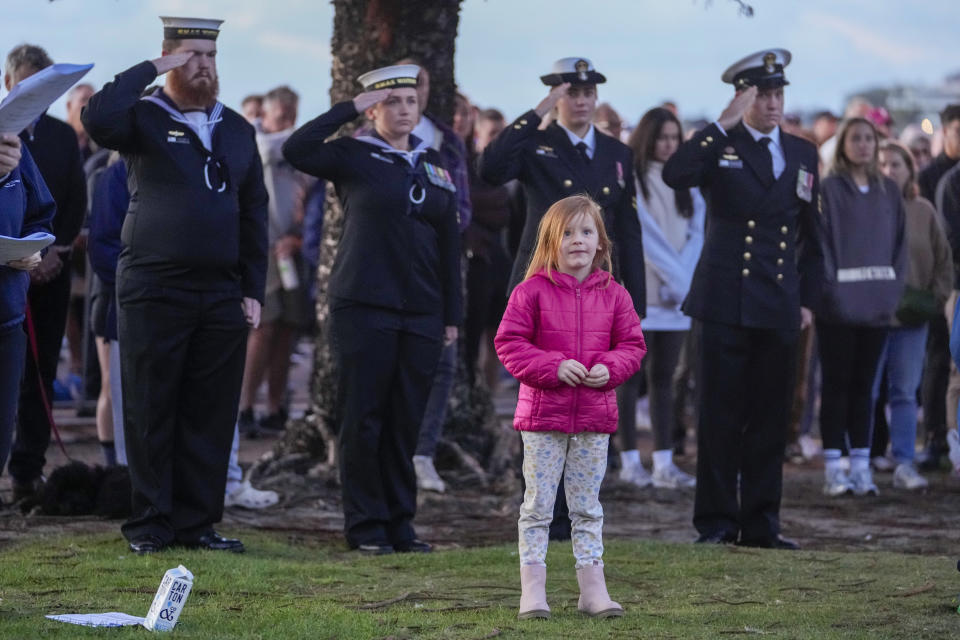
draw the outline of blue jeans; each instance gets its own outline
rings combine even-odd
[[[415,455],[433,457],[444,425],[449,397],[452,390],[456,370],[457,342],[455,341],[450,345],[443,347],[430,391],[423,419],[421,423]]]
[[[954,362],[959,369],[960,367],[960,297],[958,297],[954,311],[953,320],[950,332],[949,347],[950,353]]]
[[[889,426],[892,454],[897,463],[910,463],[914,461],[917,425],[917,405],[916,398],[923,371],[928,327],[926,323],[918,327],[904,327],[892,328],[888,335],[888,339],[878,370],[874,389],[876,395],[885,369],[888,376],[888,401],[890,408],[890,419]]]
[[[18,401],[21,379],[24,367],[27,339],[22,327],[22,323],[18,322],[0,330],[0,473],[2,473],[9,455],[15,428]]]

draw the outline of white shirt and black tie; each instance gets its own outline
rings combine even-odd
[[[578,151],[585,162],[589,163],[592,159],[594,155],[596,146],[596,136],[594,126],[591,124],[585,136],[581,138],[558,122],[558,126],[566,133],[571,143]]]
[[[775,179],[779,178],[785,169],[786,163],[782,145],[779,126],[768,133],[764,133],[755,129],[743,121],[742,123],[744,127],[755,141],[764,146],[771,157],[773,174]],[[724,135],[728,135],[718,121],[714,123]],[[765,143],[764,139],[770,141]]]

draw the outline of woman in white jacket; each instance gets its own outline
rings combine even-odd
[[[637,207],[642,227],[646,269],[647,315],[643,322],[649,350],[640,375],[646,375],[654,443],[652,475],[647,472],[640,461],[636,445],[635,410],[636,394],[639,378],[635,377],[619,390],[618,399],[623,448],[621,478],[640,486],[652,484],[656,487],[672,489],[695,486],[695,478],[679,469],[673,462],[672,428],[674,423],[673,377],[691,321],[680,309],[689,287],[703,245],[705,204],[697,189],[675,190],[665,184],[661,174],[664,163],[674,154],[683,138],[681,124],[673,113],[663,108],[653,108],[644,115],[627,142],[634,152],[637,187]]]

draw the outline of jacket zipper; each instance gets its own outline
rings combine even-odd
[[[581,290],[578,286],[575,290],[576,294],[576,307],[577,327],[576,336],[577,344],[576,357],[578,362],[582,361],[581,357],[582,347],[582,324],[581,301]],[[579,386],[574,387],[574,395],[573,410],[571,414],[571,433],[575,434],[579,395]]]

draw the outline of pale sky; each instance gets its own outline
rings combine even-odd
[[[842,109],[845,96],[866,88],[897,84],[938,85],[947,74],[959,71],[960,0],[751,0],[756,16],[745,19],[730,0],[503,0],[463,0],[455,63],[460,89],[481,107],[499,107],[510,119],[535,105],[547,91],[538,79],[558,57],[587,56],[609,81],[600,87],[600,99],[611,102],[626,120],[634,123],[645,110],[669,98],[677,102],[684,117],[717,117],[733,90],[718,79],[727,65],[754,51],[777,46],[792,50],[794,61],[788,68],[787,110]],[[162,32],[158,14],[224,18],[218,58],[223,103],[237,109],[242,96],[287,83],[301,95],[301,123],[328,108],[333,5],[317,0],[1,0],[8,7],[0,24],[0,51],[5,53],[25,41],[44,46],[56,62],[96,63],[87,79],[98,88],[121,70],[158,55]],[[50,112],[63,117],[62,100]]]

